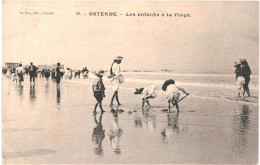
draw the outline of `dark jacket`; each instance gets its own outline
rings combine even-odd
[[[103,83],[102,78],[97,79],[93,80],[95,81],[92,87],[93,91],[93,92],[97,92],[97,91],[101,92],[103,97],[104,97],[105,93],[105,87]]]
[[[37,74],[37,70],[36,66],[32,65],[34,66],[29,66],[28,70],[29,68],[29,74],[35,76]]]

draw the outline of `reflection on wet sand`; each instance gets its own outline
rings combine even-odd
[[[45,95],[48,96],[49,92],[49,81],[47,81],[45,85]]]
[[[115,105],[110,114],[108,107],[109,100],[105,100],[104,105],[107,111],[100,116],[100,112],[93,116],[92,111],[94,98],[86,98],[92,96],[91,86],[87,86],[80,85],[88,80],[83,80],[78,83],[64,81],[61,87],[57,87],[55,82],[50,81],[48,88],[45,82],[38,78],[35,84],[35,88],[28,83],[22,83],[23,87],[15,84],[7,80],[3,80],[3,132],[3,153],[7,155],[6,164],[17,163],[17,159],[25,160],[27,164],[40,163],[62,164],[73,162],[77,164],[118,164],[122,163],[141,164],[165,164],[169,163],[186,164],[192,162],[198,164],[233,164],[237,163],[252,164],[256,164],[257,160],[258,126],[258,107],[250,104],[244,105],[236,103],[229,103],[214,101],[208,101],[197,99],[191,100],[191,105],[183,106],[183,110],[178,113],[174,112],[170,113],[161,110],[166,106],[164,100],[158,100],[158,107],[146,108],[143,114],[140,105],[131,100],[118,108]],[[39,149],[51,149],[57,152],[47,155],[48,151],[31,151]],[[121,90],[122,95],[128,97],[128,91]],[[36,98],[32,103],[31,99],[32,96]],[[39,146],[44,146],[48,148],[39,148]],[[17,143],[17,139],[23,140]],[[220,105],[217,109],[215,105]],[[58,108],[63,108],[59,112]],[[50,140],[46,142],[46,138]],[[46,94],[48,90],[48,97]]]
[[[179,112],[174,113],[176,114],[169,113],[167,116],[168,120],[168,127],[171,127],[173,131],[174,131],[178,133],[179,131],[179,124],[178,126],[179,118]]]
[[[232,137],[233,141],[233,145],[232,149],[234,153],[240,155],[238,156],[242,156],[246,151],[248,140],[248,132],[250,128],[250,110],[248,106],[249,105],[242,105],[242,107],[241,111],[237,114],[233,116],[233,126],[232,133],[233,131]]]
[[[37,150],[28,151],[20,152],[3,152],[3,157],[6,158],[13,158],[22,157],[26,157],[38,155],[43,155],[55,153],[55,151],[54,150],[46,149],[39,149]]]
[[[34,84],[30,84],[30,101],[33,102],[36,100],[35,88],[35,84],[33,83]]]
[[[60,91],[60,86],[57,85],[56,88],[57,88],[56,92],[57,90],[57,95],[56,99],[57,101],[57,105],[61,104],[60,103],[60,94],[61,96]]]
[[[161,136],[163,144],[164,143],[168,143],[172,137],[173,137],[174,133],[179,133],[179,112],[175,112],[177,113],[168,113],[167,116],[167,128],[164,128],[161,132]]]
[[[135,127],[142,127],[143,126],[141,117],[136,113],[134,117],[134,121]]]
[[[151,130],[155,129],[156,127],[156,115],[152,113],[149,112],[150,108],[151,107],[147,107],[143,112],[144,112],[143,115],[144,117],[146,129],[147,128]]]
[[[142,123],[145,123],[145,128],[151,129],[151,130],[156,128],[156,115],[154,113],[150,113],[150,107],[146,107],[142,110],[142,114],[138,113],[135,113],[134,117],[134,121],[135,127],[143,127],[144,124]]]
[[[105,137],[105,130],[103,128],[102,121],[102,117],[103,113],[101,113],[99,117],[99,123],[96,118],[97,114],[92,115],[94,116],[94,120],[96,124],[96,126],[97,127],[93,128],[92,141],[94,144],[95,145],[94,152],[95,155],[103,155],[103,153],[102,142]]]
[[[120,143],[120,138],[123,133],[123,131],[119,126],[118,117],[118,113],[122,112],[124,110],[115,110],[112,108],[111,112],[113,112],[113,123],[108,134],[109,136],[111,145],[113,150],[115,154],[121,154]]]
[[[18,85],[18,90],[19,96],[22,96],[23,94],[23,85],[21,84]]]

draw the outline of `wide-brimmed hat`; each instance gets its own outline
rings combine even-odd
[[[246,59],[240,59],[241,64],[246,65],[248,65],[248,63]]]
[[[239,65],[241,65],[241,64],[240,60],[239,62],[235,62],[234,64],[234,68],[235,67]]]
[[[122,61],[121,60],[124,58],[122,56],[117,56],[113,59],[116,60]]]
[[[93,74],[98,75],[103,75],[104,73],[104,71],[103,70],[99,70],[99,71]]]
[[[167,91],[166,90],[168,86],[168,85],[173,84],[175,84],[175,81],[172,79],[168,79],[170,80],[166,80],[163,84],[162,89],[163,91]]]
[[[134,90],[137,90],[133,93],[136,94],[141,94],[143,92],[144,88],[137,88]]]

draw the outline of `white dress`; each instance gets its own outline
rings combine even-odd
[[[120,65],[116,63],[114,63],[112,67],[112,73],[116,74],[115,75],[112,79],[111,82],[111,86],[112,84],[113,91],[119,91],[119,83],[120,85],[119,80],[119,75],[121,75],[120,72]]]
[[[69,79],[70,75],[70,70],[66,70],[65,75],[65,79]]]
[[[166,90],[167,99],[171,101],[178,101],[179,100],[179,96],[180,96],[179,90],[176,86],[175,84],[172,84],[168,85],[168,86]]]
[[[243,88],[243,84],[245,84],[245,78],[243,76],[239,76],[237,79],[236,84],[238,89],[242,89]]]
[[[149,96],[152,96],[154,99],[157,95],[157,89],[156,85],[153,85],[149,86],[143,89],[145,90],[142,91],[141,98],[145,98]]]
[[[9,69],[7,69],[6,77],[7,75],[7,77],[11,77],[11,70]]]
[[[21,74],[25,73],[24,72],[22,67],[18,67],[16,70],[16,75]]]

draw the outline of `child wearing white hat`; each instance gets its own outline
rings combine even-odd
[[[110,76],[108,76],[108,78],[112,78],[111,83],[114,93],[111,100],[111,104],[109,105],[113,105],[113,101],[115,97],[116,99],[116,100],[119,106],[120,105],[122,104],[119,102],[118,93],[119,89],[119,85],[121,82],[122,84],[124,80],[123,77],[120,72],[120,64],[123,58],[124,57],[118,56],[117,55],[114,59],[114,61],[110,69]]]

